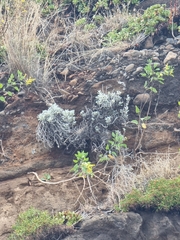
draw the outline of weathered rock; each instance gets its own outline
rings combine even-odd
[[[143,67],[137,67],[136,71],[132,73],[134,74],[132,74],[133,76],[138,74],[142,72],[143,71]]]
[[[149,49],[153,48],[154,44],[153,45],[153,40],[152,36],[149,36],[146,40],[144,44],[144,48]]]
[[[79,230],[73,235],[66,237],[65,240],[125,240],[180,240],[180,227],[179,223],[180,221],[180,217],[178,214],[164,213],[159,213],[143,212],[137,213],[129,212],[127,213],[116,213],[107,215],[95,216],[88,220],[85,220]]]
[[[145,104],[149,102],[151,97],[150,96],[148,93],[141,93],[143,94],[138,94],[133,101],[134,106],[135,105],[138,105]]]
[[[131,72],[134,68],[135,65],[133,64],[128,64],[130,65],[126,66],[125,71],[127,72]]]
[[[123,56],[124,57],[126,57],[130,59],[133,58],[137,58],[141,56],[142,55],[140,51],[134,50],[129,50],[129,51],[124,53]]]
[[[142,225],[142,219],[140,215],[136,213],[130,212],[131,213],[127,213],[119,214],[120,213],[106,215],[102,214],[101,216],[94,216],[92,219],[86,220],[83,222],[79,232],[77,232],[77,234],[64,238],[67,240],[79,239],[86,240],[92,240],[96,239],[97,240],[102,239],[102,235],[107,237],[104,239],[111,240],[123,240],[127,239],[130,240],[139,239],[140,229]]]
[[[167,54],[167,55],[164,60],[164,64],[165,64],[177,58],[177,54],[171,51]]]
[[[147,128],[144,134],[142,141],[142,148],[145,149],[149,150],[150,149],[157,148],[160,146],[166,145],[166,146],[174,143],[177,141],[175,136],[174,136],[173,132],[169,130],[169,131],[162,125],[156,125],[150,127],[147,123]],[[160,127],[160,126],[161,126],[161,130]]]

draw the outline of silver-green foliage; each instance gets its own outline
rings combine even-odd
[[[45,145],[46,146],[51,148],[56,144],[59,148],[61,145],[65,145],[64,142],[69,136],[71,133],[76,123],[74,110],[65,110],[60,107],[56,104],[54,104],[47,110],[45,110],[40,114],[38,116],[39,123],[36,132],[37,139],[38,141],[42,141]]]
[[[73,145],[76,149],[80,148],[84,148],[87,146],[87,142],[95,146],[105,145],[109,136],[108,135],[108,127],[115,125],[120,127],[127,121],[128,117],[128,105],[130,99],[128,95],[125,100],[122,97],[120,92],[109,92],[105,93],[101,91],[99,91],[97,96],[96,96],[94,105],[90,108],[86,108],[80,112],[82,120],[78,125],[75,120],[75,114],[73,110],[64,110],[54,103],[48,110],[45,110],[40,114],[38,116],[39,123],[37,129],[37,140],[43,142],[45,146],[52,148],[55,144],[57,147],[64,146],[68,147]]]

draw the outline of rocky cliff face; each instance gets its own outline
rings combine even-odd
[[[79,230],[74,235],[66,237],[65,240],[75,240],[73,239],[82,240],[157,240],[176,240],[180,239],[180,217],[178,213],[166,214],[168,213],[154,213],[146,212],[136,213],[130,212],[128,213],[114,213],[104,214],[100,213],[101,215],[95,216],[88,220],[85,220]]]
[[[121,91],[123,96],[129,95],[131,99],[129,107],[129,121],[134,120],[137,116],[135,109],[135,105],[142,107],[142,116],[146,116],[148,110],[147,99],[151,98],[151,105],[149,111],[151,118],[147,123],[142,135],[137,135],[138,127],[130,124],[126,128],[127,145],[134,154],[141,152],[144,156],[148,152],[163,152],[170,151],[179,158],[178,152],[179,146],[180,122],[178,115],[179,110],[178,103],[180,99],[180,35],[175,38],[160,35],[155,37],[148,37],[141,45],[131,49],[130,45],[124,47],[120,46],[105,48],[98,50],[81,64],[81,71],[69,64],[69,71],[66,82],[60,82],[58,86],[61,90],[63,97],[57,98],[57,102],[62,108],[75,109],[77,116],[84,106],[89,106],[99,90],[110,91]],[[4,108],[1,105],[0,120],[1,125],[0,132],[0,145],[1,149],[0,170],[0,181],[2,181],[0,189],[1,210],[0,223],[0,236],[2,240],[6,239],[18,213],[32,206],[45,209],[57,211],[76,208],[78,204],[73,205],[79,194],[71,183],[51,187],[41,185],[32,177],[27,176],[28,171],[38,171],[40,175],[49,171],[54,179],[67,177],[72,162],[73,156],[62,149],[53,148],[51,150],[44,148],[43,144],[36,141],[37,114],[48,108],[36,93],[26,93],[18,96]],[[75,235],[67,237],[66,239],[99,240],[118,240],[122,239],[131,240],[171,240],[180,239],[180,220],[178,212],[170,214],[145,212],[135,213],[107,213],[99,212],[98,217],[95,210],[95,216],[83,222],[80,228]],[[162,69],[167,63],[174,67],[174,77],[166,76],[164,84],[157,86],[158,94],[147,95],[144,86],[145,79],[141,75],[149,58]],[[99,198],[106,199],[103,188],[98,186]],[[0,76],[2,81],[8,75],[5,73]],[[56,66],[56,72],[61,76],[58,66]],[[77,185],[81,186],[82,182],[78,180]]]

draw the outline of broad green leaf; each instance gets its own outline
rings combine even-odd
[[[5,92],[9,95],[7,96],[11,96],[10,97],[14,94],[10,91]]]
[[[141,118],[142,121],[146,121],[152,118],[149,116],[145,116],[147,117]]]
[[[158,64],[156,63],[154,63],[154,69],[155,67],[157,71],[157,68]]]
[[[154,93],[157,93],[157,89],[153,87],[148,88]]]
[[[105,148],[107,151],[110,149],[109,145],[107,144]]]
[[[131,123],[138,125],[138,121],[136,120],[132,120]]]
[[[0,96],[0,100],[1,102],[5,102],[6,101],[4,97],[2,96]]]
[[[127,145],[125,144],[121,144],[121,147],[127,148]]]
[[[2,89],[4,85],[1,83],[0,84],[0,89]]]
[[[140,112],[140,110],[138,106],[136,104],[135,106],[135,110],[136,114],[139,114]]]
[[[112,155],[116,157],[117,157],[117,156],[116,152],[112,151]]]
[[[19,88],[16,86],[14,86],[14,89],[17,91],[19,91]]]
[[[115,137],[116,135],[113,131],[112,133],[112,137]]]
[[[8,80],[8,83],[11,84],[14,79],[14,74],[11,74]]]

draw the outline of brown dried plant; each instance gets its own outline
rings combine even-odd
[[[40,75],[39,73],[40,67],[40,57],[37,52],[37,45],[39,42],[37,34],[38,27],[40,24],[40,6],[32,1],[24,1],[16,0],[10,3],[7,0],[7,3],[4,7],[4,12],[1,18],[1,22],[4,24],[2,30],[2,41],[4,45],[7,52],[7,58],[6,60],[8,64],[10,72],[14,72],[18,70],[27,75],[36,79],[38,79]]]

